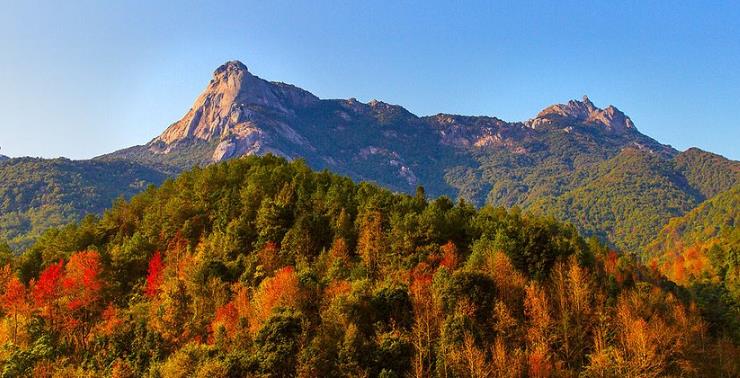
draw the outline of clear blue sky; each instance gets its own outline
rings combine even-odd
[[[42,1],[24,0],[4,3],[0,18],[0,153],[12,156],[29,156],[87,158],[150,140],[186,112],[217,66],[230,58],[242,60],[252,72],[264,78],[296,84],[323,98],[379,99],[402,105],[419,116],[441,112],[475,115],[494,115],[510,121],[529,119],[545,106],[587,94],[599,106],[613,104],[632,117],[640,131],[679,149],[695,146],[740,160],[740,2],[732,2],[606,1],[510,2],[498,4],[466,1],[457,6],[444,3],[316,1],[184,2]]]

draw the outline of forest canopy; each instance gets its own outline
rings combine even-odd
[[[547,376],[738,376],[738,304],[730,300],[717,317],[695,299],[699,293],[669,282],[657,268],[643,266],[634,256],[616,253],[594,239],[584,240],[572,225],[513,209],[475,206],[445,197],[429,200],[421,186],[414,195],[403,195],[326,172],[312,172],[303,161],[290,162],[271,156],[242,158],[192,170],[126,200],[119,200],[99,218],[90,216],[77,223],[47,231],[18,258],[0,244],[1,322],[0,332],[2,376],[227,377],[254,376],[492,377]]]

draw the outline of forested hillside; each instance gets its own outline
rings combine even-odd
[[[538,212],[553,215],[559,219],[570,221],[587,235],[594,235],[612,243],[622,251],[639,253],[643,252],[644,248],[670,219],[685,214],[707,199],[740,183],[740,164],[722,157],[696,149],[690,149],[669,160],[648,151],[630,148],[624,150],[614,158],[578,171],[572,175],[572,189],[560,194],[556,192],[544,193],[525,208]]]
[[[2,315],[0,359],[4,376],[111,376],[120,377],[359,376],[398,377],[695,376],[735,377],[740,373],[739,337],[731,321],[735,306],[711,317],[693,292],[666,281],[658,271],[641,265],[634,256],[616,254],[593,239],[585,241],[572,226],[514,209],[484,207],[478,210],[463,200],[455,202],[443,197],[429,201],[420,187],[414,195],[403,195],[326,172],[313,173],[303,161],[290,162],[269,156],[237,159],[190,171],[125,201],[119,201],[100,218],[86,217],[82,222],[47,232],[21,256],[10,260],[0,276]]]
[[[0,239],[6,239],[16,250],[29,246],[44,230],[80,220],[87,213],[100,214],[111,205],[117,197],[129,197],[143,190],[149,185],[159,185],[166,176],[159,171],[126,161],[105,162],[99,161],[74,161],[66,159],[8,158],[0,160]]]
[[[740,301],[740,230],[737,226],[737,222],[740,217],[740,184],[731,189],[716,196],[685,215],[671,220],[647,247],[646,256],[650,263],[675,282],[705,292],[701,299],[713,302],[705,304],[706,308],[736,307],[734,322],[740,323],[740,312],[737,306]]]

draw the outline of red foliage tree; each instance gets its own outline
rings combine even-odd
[[[119,317],[118,310],[114,307],[112,303],[109,303],[107,307],[103,311],[101,315],[101,320],[102,320],[98,326],[98,333],[102,335],[108,336],[112,335],[116,332],[117,328],[121,326],[125,321]]]
[[[64,322],[60,326],[64,332],[64,336],[70,340],[76,348],[86,349],[88,344],[88,336],[92,330],[95,321],[102,310],[102,291],[104,283],[101,276],[102,266],[98,252],[94,251],[85,251],[72,254],[64,269],[64,273],[61,283],[63,296],[60,301],[65,310]]]
[[[152,257],[149,263],[148,272],[146,280],[145,294],[150,298],[156,296],[158,293],[163,280],[164,263],[163,263],[161,255],[159,251],[156,251]]]
[[[31,290],[34,306],[38,309],[41,316],[48,322],[50,326],[54,326],[59,316],[59,300],[62,295],[62,280],[64,272],[64,264],[61,259],[57,264],[53,264],[47,267],[40,275],[38,280],[31,283]]]
[[[215,316],[211,326],[212,331],[216,331],[219,327],[223,327],[227,335],[232,335],[236,329],[239,323],[239,313],[236,306],[233,302],[229,302],[224,305],[217,308],[215,312]]]
[[[411,340],[414,346],[415,352],[413,359],[413,367],[415,376],[431,376],[431,371],[433,363],[433,348],[438,336],[439,325],[441,314],[436,310],[434,296],[432,290],[433,275],[435,270],[433,267],[425,262],[421,262],[411,272],[409,291],[413,307],[414,323],[411,334]]]

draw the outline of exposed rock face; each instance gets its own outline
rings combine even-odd
[[[553,105],[541,111],[535,119],[529,121],[529,125],[534,128],[547,124],[563,124],[582,123],[588,125],[600,126],[611,132],[620,133],[635,129],[633,123],[629,117],[615,107],[611,105],[604,109],[597,108],[589,99],[587,96],[583,96],[583,101],[572,100],[565,104]]]
[[[213,162],[245,154],[255,154],[264,152],[270,135],[256,125],[263,119],[266,113],[276,113],[283,116],[293,115],[296,110],[315,103],[320,100],[308,92],[293,86],[281,83],[270,83],[251,74],[243,63],[236,61],[230,61],[216,69],[210,82],[205,90],[196,100],[193,106],[183,118],[169,127],[149,144],[150,151],[160,154],[170,153],[180,142],[188,140],[218,141],[212,157]],[[279,131],[294,139],[297,134],[284,124]]]
[[[6,161],[10,159],[10,158],[4,155],[0,155],[0,162]]]

